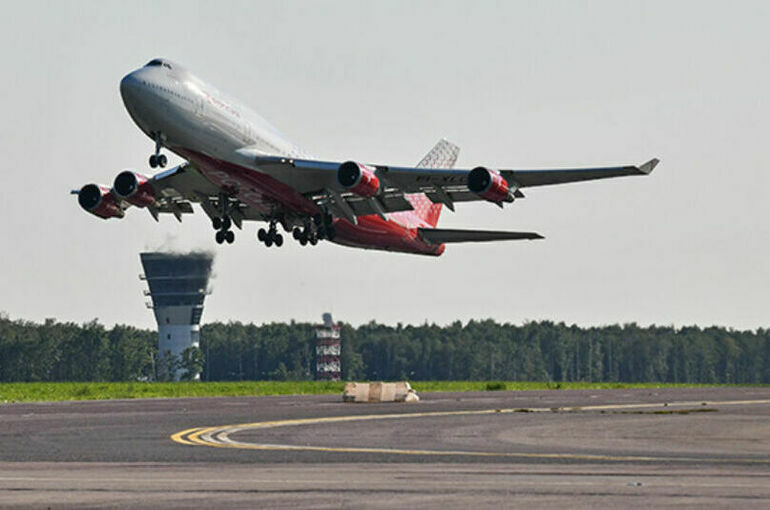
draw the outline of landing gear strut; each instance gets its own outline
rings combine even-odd
[[[149,160],[149,164],[151,168],[161,167],[162,168],[166,166],[167,162],[166,156],[159,153],[162,147],[162,143],[163,139],[162,134],[159,132],[155,134],[155,153],[150,156]]]
[[[282,246],[283,242],[283,235],[277,232],[277,222],[275,219],[271,219],[269,223],[269,227],[267,231],[263,228],[260,228],[257,234],[258,239],[266,245],[264,246],[270,247],[274,244],[278,247]]]

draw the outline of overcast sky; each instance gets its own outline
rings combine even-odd
[[[317,321],[327,309],[346,322],[418,323],[490,318],[510,323],[544,319],[587,325],[614,323],[722,325],[741,329],[767,327],[770,290],[770,155],[767,138],[770,133],[770,3],[764,2],[273,2],[186,2],[3,2],[0,36],[2,58],[0,148],[2,155],[0,309],[14,319],[118,322],[153,328],[153,315],[143,304],[139,251],[162,248],[213,250],[216,254],[213,294],[207,299],[203,321]],[[125,168],[145,171],[153,143],[132,123],[119,98],[120,77],[158,55],[170,58],[254,108],[300,145],[319,157],[414,165],[442,135],[461,146],[459,167],[527,168],[641,163],[655,156],[663,161],[651,176],[534,189],[503,211],[489,203],[463,204],[441,216],[439,227],[530,230],[544,234],[545,241],[448,246],[442,258],[363,251],[325,243],[311,249],[290,241],[281,249],[267,249],[254,238],[258,225],[249,224],[232,245],[216,245],[208,218],[198,209],[181,224],[167,216],[157,225],[146,211],[132,208],[123,220],[102,221],[83,212],[69,191],[90,182],[110,183]]]

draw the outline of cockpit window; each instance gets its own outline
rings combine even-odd
[[[145,67],[154,66],[162,66],[169,69],[172,69],[171,65],[167,62],[164,61],[160,59],[154,59],[147,63]]]

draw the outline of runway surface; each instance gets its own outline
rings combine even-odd
[[[468,507],[588,507],[651,506],[770,507],[770,388],[698,388],[694,389],[550,391],[462,393],[427,393],[418,404],[342,404],[340,396],[171,399],[0,405],[0,506],[11,507],[236,507]]]

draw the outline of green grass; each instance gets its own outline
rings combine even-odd
[[[451,392],[470,391],[496,391],[557,390],[580,390],[587,389],[597,390],[602,389],[667,388],[710,387],[726,385],[710,384],[682,384],[660,383],[604,383],[582,382],[533,382],[511,381],[425,381],[423,382],[411,382],[412,387],[418,392],[447,391]]]
[[[153,398],[206,397],[329,394],[342,394],[344,382],[301,381],[248,381],[244,382],[187,382],[165,383],[129,382],[67,383],[0,383],[0,403],[45,401],[90,400]],[[715,386],[715,385],[645,383],[528,382],[489,381],[426,381],[410,383],[418,393],[442,391],[498,391],[604,389],[649,388]]]
[[[25,383],[0,383],[0,403],[42,401],[92,400],[151,398],[206,397],[225,396],[249,396],[342,393],[344,383],[335,382],[295,381],[276,382],[268,381],[250,381],[246,382],[185,382],[163,383],[131,382],[97,382]]]

